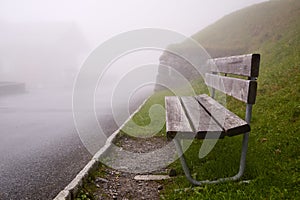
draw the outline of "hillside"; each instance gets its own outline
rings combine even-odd
[[[300,0],[272,0],[267,2],[251,6],[228,15],[201,31],[191,36],[196,40],[209,52],[212,57],[216,57],[252,53],[261,53],[261,59],[260,74],[258,78],[258,87],[257,102],[254,106],[247,162],[246,174],[242,176],[244,180],[251,180],[248,185],[237,183],[198,187],[182,192],[181,188],[190,187],[184,178],[178,178],[166,188],[165,199],[183,198],[190,199],[298,199],[300,195],[298,191],[300,186],[300,158],[299,154],[300,128]],[[237,165],[236,161],[239,155],[235,150],[240,148],[240,138],[230,138],[219,142],[217,147],[203,160],[198,160],[199,146],[192,146],[186,154],[190,161],[189,165],[202,166],[194,169],[194,173],[204,179],[211,179],[220,171],[219,175],[226,173],[233,175]],[[229,98],[226,104],[229,108],[242,116],[244,112],[236,101]],[[179,161],[170,166],[182,173]],[[182,48],[188,48],[183,43]],[[174,193],[174,188],[180,191]],[[214,168],[223,170],[210,170]]]
[[[207,51],[214,57],[233,55],[238,54],[258,52],[261,53],[267,53],[265,47],[271,48],[267,45],[284,42],[287,45],[299,48],[300,12],[300,0],[272,0],[267,2],[251,6],[228,15],[201,31],[193,35],[192,38],[193,38],[206,48]]]
[[[258,78],[258,90],[256,102],[253,108],[253,116],[251,122],[251,130],[248,147],[246,170],[241,181],[210,185],[192,186],[186,179],[179,160],[169,165],[167,170],[175,169],[177,175],[169,180],[159,181],[162,190],[158,192],[161,199],[280,199],[300,199],[300,156],[299,152],[300,132],[300,0],[271,0],[271,1],[255,5],[241,10],[226,16],[210,26],[192,36],[196,40],[200,42],[213,57],[225,56],[250,53],[261,53],[261,59],[260,74]],[[192,177],[201,180],[214,179],[218,177],[233,176],[238,170],[242,137],[227,137],[219,141],[212,151],[205,158],[199,159],[198,154],[203,141],[195,140],[185,153],[187,163],[192,169]],[[133,122],[125,124],[131,131],[131,135],[147,136],[147,132],[156,133],[152,126],[148,126],[153,120],[153,124],[160,124],[154,120],[160,119],[164,112],[151,112],[151,106],[158,104],[164,105],[165,96],[173,95],[170,91],[158,88],[156,92],[134,116],[132,120],[141,126],[132,126]],[[188,63],[176,56],[165,51],[160,58],[160,64],[171,66],[189,79],[196,93],[203,93],[206,88],[201,87],[201,80],[195,79]],[[245,110],[244,104],[229,97],[226,101],[226,106],[235,113],[243,117]],[[160,70],[156,79],[161,81],[176,78],[173,74]],[[184,43],[174,45],[189,53],[192,49]],[[166,133],[164,128],[157,133],[155,138],[165,139]],[[142,138],[134,137],[135,142],[146,142]],[[184,94],[186,88],[182,86],[177,89]],[[158,144],[154,142],[146,145],[154,147]],[[107,169],[100,165],[100,172]],[[92,194],[93,190],[83,190],[87,195],[87,191]],[[124,136],[127,134],[120,131],[119,136]]]
[[[193,35],[192,38],[199,42],[208,52],[213,57],[218,57],[251,53],[259,53],[262,55],[261,64],[261,74],[269,73],[272,67],[282,71],[287,66],[299,67],[300,60],[299,56],[300,48],[300,0],[272,0],[267,2],[251,6],[228,15],[201,31]],[[193,71],[193,67],[184,62],[182,59],[168,53],[164,52],[160,59],[160,64],[172,66],[189,80],[196,78],[192,75],[197,73]],[[161,72],[157,78],[157,82],[162,82],[171,78]],[[190,52],[190,48],[184,43],[172,45]],[[263,80],[262,76],[260,79]],[[279,76],[278,78],[283,78]]]

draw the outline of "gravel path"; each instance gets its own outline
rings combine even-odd
[[[120,199],[124,200],[129,199],[159,199],[160,193],[164,189],[163,186],[162,181],[155,181],[149,180],[145,181],[135,180],[134,177],[139,174],[163,174],[167,175],[169,171],[166,167],[168,163],[172,162],[175,157],[175,149],[172,142],[167,141],[165,137],[139,138],[133,138],[126,136],[118,136],[115,143],[119,148],[114,148],[107,154],[100,158],[112,167],[101,166],[98,172],[99,174],[91,184],[84,187],[97,188],[95,192],[92,195],[94,199]],[[124,152],[131,152],[131,155],[124,154]],[[145,154],[148,156],[139,156]]]

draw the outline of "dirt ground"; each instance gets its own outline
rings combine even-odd
[[[137,139],[126,136],[118,136],[118,137],[115,143],[117,146],[112,148],[112,150],[102,158],[107,165],[112,167],[104,167],[104,168],[100,176],[95,178],[94,184],[97,188],[93,195],[95,199],[99,200],[106,199],[118,199],[122,200],[131,199],[159,199],[161,193],[164,189],[161,181],[145,180],[135,180],[134,177],[139,174],[146,175],[150,174],[163,175],[169,175],[169,169],[165,169],[168,163],[172,162],[175,157],[175,149],[172,142],[167,141],[166,138],[161,137],[143,138],[139,138]]]

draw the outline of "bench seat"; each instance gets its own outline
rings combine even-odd
[[[207,95],[205,94],[193,97],[193,96],[180,97],[176,96],[169,96],[165,98],[166,112],[166,127],[167,137],[172,140],[175,136],[182,139],[191,139],[195,138],[200,139],[218,139],[223,138],[226,136],[232,136],[240,134],[250,132],[250,127],[248,123],[227,109],[215,100]]]

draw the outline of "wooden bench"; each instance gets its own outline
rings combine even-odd
[[[166,131],[168,139],[173,139],[185,174],[187,178],[192,184],[197,185],[237,180],[244,174],[250,127],[250,123],[252,112],[252,107],[255,103],[257,87],[257,79],[259,71],[260,54],[250,54],[244,55],[220,58],[213,59],[209,60],[209,72],[205,74],[205,83],[210,88],[211,97],[205,94],[197,96],[191,96],[183,97],[173,96],[165,97],[166,115]],[[181,139],[220,139],[226,136],[233,136],[243,134],[242,151],[240,161],[239,173],[232,177],[222,178],[212,181],[207,180],[203,181],[198,181],[192,178],[190,171],[186,163],[181,144]],[[245,121],[224,107],[214,99],[215,93],[215,89],[233,97],[239,100],[246,103]],[[228,74],[238,75],[246,78],[227,77]]]

